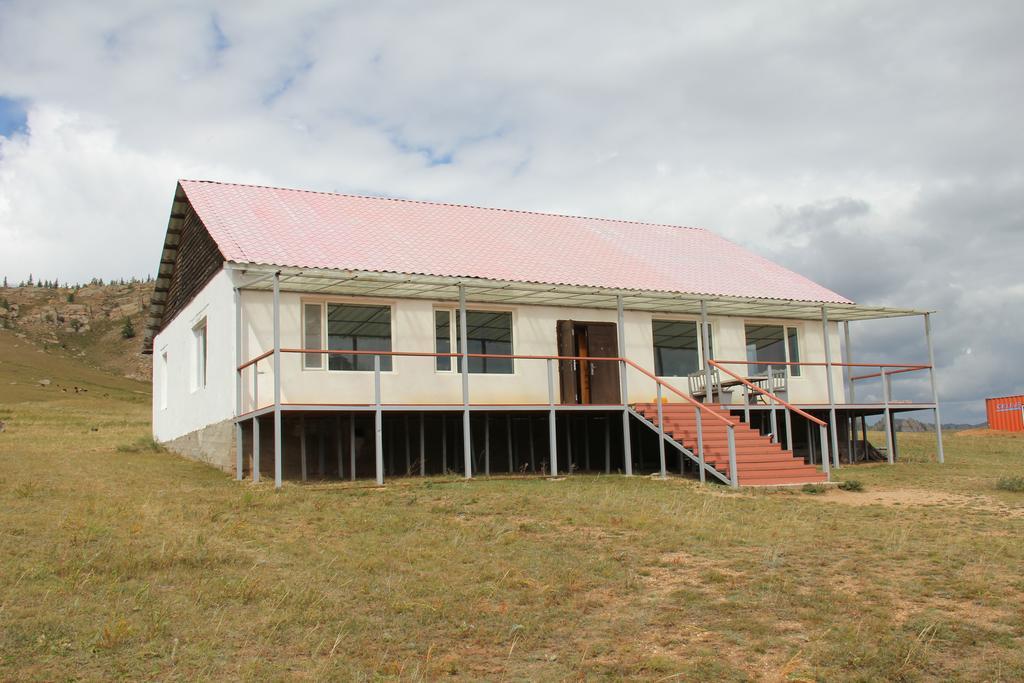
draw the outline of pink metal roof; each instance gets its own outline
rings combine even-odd
[[[853,303],[845,298],[704,229],[407,200],[368,197],[182,179],[180,186],[228,261],[289,267],[341,269],[668,292],[838,303]]]

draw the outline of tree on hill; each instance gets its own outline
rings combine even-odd
[[[136,333],[134,326],[130,318],[125,317],[122,325],[121,334],[124,339],[130,339],[135,337]]]

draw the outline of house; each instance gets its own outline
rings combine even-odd
[[[145,338],[145,351],[154,354],[153,436],[168,448],[256,480],[271,472],[278,487],[284,478],[368,479],[447,472],[475,475],[587,472],[678,473],[733,485],[797,484],[824,480],[843,462],[898,455],[891,417],[900,411],[929,410],[939,419],[932,360],[898,364],[856,361],[850,341],[850,322],[898,316],[923,316],[930,355],[929,312],[860,305],[703,229],[182,179],[176,188]],[[908,402],[893,395],[895,380],[925,371],[931,378],[932,401]],[[884,455],[866,440],[867,417],[883,415],[889,427]],[[937,459],[942,460],[941,430],[937,430]]]

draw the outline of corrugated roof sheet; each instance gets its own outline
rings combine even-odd
[[[704,229],[418,201],[359,196],[182,179],[180,186],[228,261],[288,267],[342,269],[652,291],[852,304],[844,297]]]

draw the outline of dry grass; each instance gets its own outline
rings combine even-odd
[[[148,448],[148,408],[130,386],[102,393],[0,403],[0,417],[10,424],[0,444],[0,679],[464,679],[639,678],[657,680],[898,680],[949,679],[1020,680],[1024,674],[1024,517],[999,513],[1024,508],[1020,494],[996,491],[995,480],[1024,471],[1020,441],[948,439],[946,467],[924,464],[849,468],[839,475],[865,482],[866,492],[738,493],[688,482],[609,477],[465,482],[429,479],[379,489],[288,485],[278,494],[266,485],[238,484],[216,471]],[[976,500],[978,505],[937,503],[840,505],[842,498],[896,491],[909,481],[915,489]],[[928,450],[928,435],[902,435],[906,455]]]

